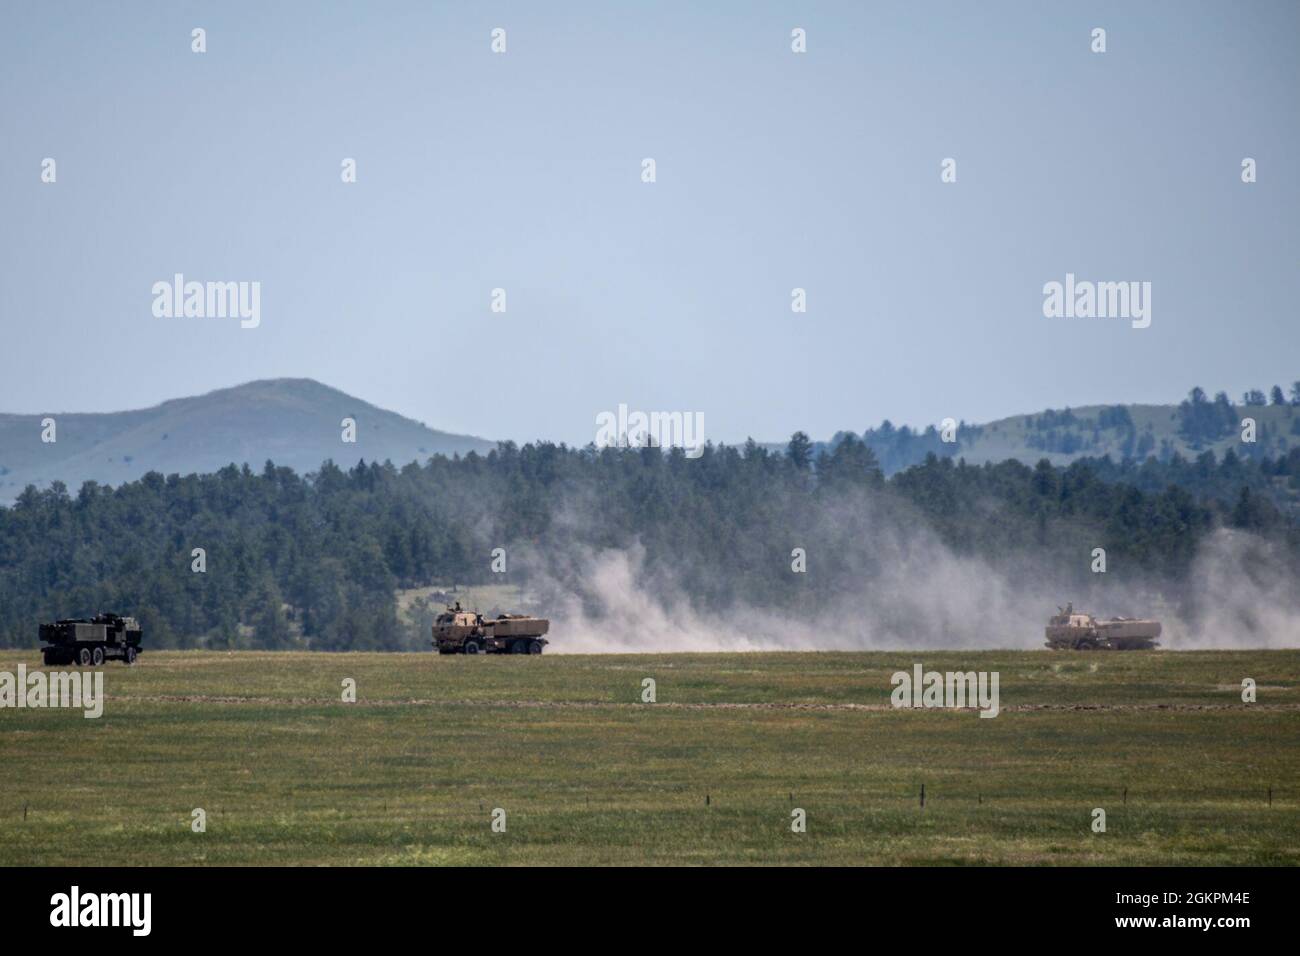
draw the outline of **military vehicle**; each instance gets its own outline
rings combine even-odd
[[[496,619],[484,618],[481,613],[464,611],[458,602],[437,617],[432,628],[433,644],[441,654],[471,654],[494,653],[541,654],[548,641],[542,637],[549,631],[549,620],[522,615],[499,615]]]
[[[41,624],[39,630],[40,640],[50,645],[42,649],[46,666],[78,663],[83,666],[99,666],[112,659],[121,660],[129,665],[135,662],[139,653],[142,633],[140,626],[134,618],[113,613],[101,613],[90,619],[63,619],[50,624]]]
[[[1051,617],[1046,629],[1046,647],[1054,649],[1094,650],[1137,650],[1154,649],[1160,645],[1154,640],[1161,635],[1162,627],[1159,621],[1120,617],[1109,619],[1099,619],[1088,613],[1075,612],[1071,603],[1064,608],[1058,607],[1058,614]]]

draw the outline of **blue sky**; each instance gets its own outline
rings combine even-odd
[[[891,420],[915,425],[1101,402],[1177,401],[1194,384],[1231,393],[1300,379],[1295,283],[1300,270],[1300,3],[1274,3],[6,3],[0,10],[0,412],[116,411],[264,377],[309,376],[442,429],[499,438],[592,441],[598,412],[630,408],[702,412],[711,440],[783,439],[799,427],[818,438]],[[150,286],[180,271],[189,279],[260,281],[263,321],[250,331],[234,321],[154,318]],[[1137,331],[1121,320],[1044,318],[1042,285],[1070,272],[1087,279],[1152,282],[1152,326]],[[791,28],[807,29],[808,53],[790,52]],[[791,288],[807,289],[808,313],[790,312]],[[1242,157],[1258,161],[1258,183],[1240,182]],[[208,53],[191,53],[191,28],[206,28]],[[357,159],[358,183],[340,182],[342,158]],[[506,28],[508,53],[490,52],[492,28]],[[1107,53],[1089,51],[1092,28],[1107,29]],[[489,311],[492,288],[507,289],[507,313]],[[958,182],[939,182],[944,157],[957,159]],[[657,160],[657,183],[640,182],[642,158]],[[42,158],[56,159],[58,182],[40,182]]]

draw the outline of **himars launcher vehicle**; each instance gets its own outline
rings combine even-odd
[[[543,637],[549,630],[549,620],[521,615],[501,615],[494,619],[485,619],[480,613],[463,611],[458,603],[438,616],[432,628],[433,644],[441,654],[471,654],[494,653],[541,654],[547,642]]]
[[[1148,650],[1160,646],[1155,640],[1162,632],[1162,624],[1156,620],[1127,618],[1097,619],[1091,614],[1073,611],[1072,603],[1063,608],[1058,607],[1059,615],[1052,616],[1046,629],[1046,647],[1054,649],[1094,650]]]
[[[108,659],[119,659],[129,665],[134,663],[139,653],[142,633],[140,626],[134,618],[111,613],[101,613],[90,619],[67,619],[40,625],[39,639],[49,645],[42,649],[45,666],[79,663],[83,666],[100,666]]]

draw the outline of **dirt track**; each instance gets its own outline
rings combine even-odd
[[[344,704],[337,698],[293,698],[209,695],[106,695],[107,700],[157,703],[238,704],[304,706],[387,707],[421,706],[434,707],[475,707],[541,709],[631,709],[658,708],[680,710],[859,711],[888,712],[896,709],[911,710],[882,704],[791,702],[663,702],[651,704],[601,701],[558,701],[515,699],[373,699]],[[1249,710],[1300,711],[1300,703],[1265,704],[1223,703],[1198,704],[1194,703],[1104,704],[1074,703],[1070,704],[1012,704],[1000,706],[999,712],[1065,711],[1241,711]],[[927,709],[979,711],[977,707],[953,708],[938,707]]]

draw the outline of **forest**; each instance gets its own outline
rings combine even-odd
[[[152,647],[398,649],[427,646],[427,636],[398,615],[397,590],[495,580],[581,589],[582,564],[571,556],[635,547],[648,586],[667,578],[692,607],[782,609],[820,606],[851,590],[868,590],[892,562],[923,561],[920,542],[939,542],[946,553],[990,562],[1012,577],[1052,567],[1066,584],[1085,586],[1091,548],[1105,547],[1114,577],[1178,592],[1206,536],[1221,528],[1244,530],[1270,544],[1271,571],[1295,578],[1300,570],[1300,528],[1289,504],[1300,485],[1300,449],[1276,459],[1214,458],[1126,461],[1080,460],[1066,467],[1011,461],[975,466],[934,455],[886,479],[870,446],[849,433],[815,455],[809,437],[797,432],[784,450],[709,445],[697,460],[673,450],[503,443],[486,455],[435,457],[403,467],[362,461],[347,470],[328,461],[306,477],[268,461],[260,472],[232,465],[207,475],[150,475],[113,489],[88,482],[74,494],[59,483],[43,491],[29,486],[10,508],[0,508],[0,645],[34,647],[39,622],[112,610],[137,615]],[[810,554],[810,574],[791,574],[793,548]],[[494,548],[509,556],[504,574],[493,572]]]

